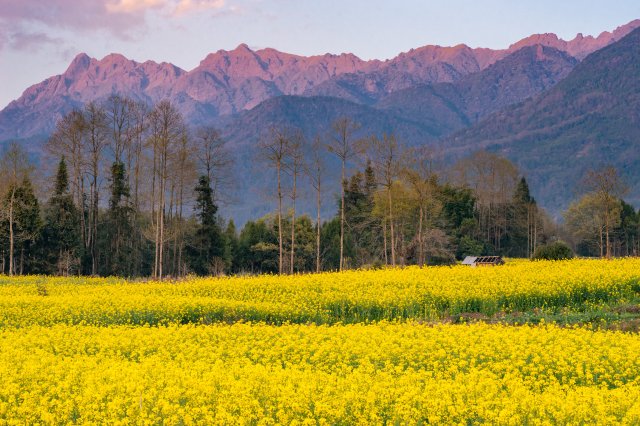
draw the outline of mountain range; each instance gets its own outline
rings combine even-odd
[[[619,41],[591,54],[578,64],[568,76],[553,87],[537,96],[495,113],[483,121],[448,138],[445,142],[449,153],[466,152],[470,147],[498,152],[516,162],[523,170],[527,170],[534,186],[540,194],[544,194],[545,205],[558,209],[566,205],[566,201],[574,196],[572,183],[576,183],[588,169],[610,164],[616,166],[626,180],[629,187],[628,201],[640,206],[640,136],[640,29],[636,29]]]
[[[231,51],[220,50],[205,57],[195,69],[187,71],[169,63],[137,62],[113,53],[100,60],[77,54],[65,72],[32,86],[0,112],[0,141],[21,140],[36,152],[64,114],[86,102],[118,93],[150,103],[169,98],[180,110],[192,126],[214,125],[220,128],[233,149],[245,155],[271,125],[298,126],[308,137],[325,132],[332,120],[346,114],[362,124],[361,134],[392,132],[408,145],[431,144],[439,146],[454,158],[484,147],[502,153],[516,162],[531,181],[541,203],[555,212],[565,207],[572,194],[557,188],[560,181],[566,189],[584,169],[605,160],[628,171],[639,167],[632,140],[638,132],[637,102],[640,20],[636,20],[597,37],[579,35],[567,42],[552,34],[535,34],[498,51],[486,48],[426,46],[405,52],[389,60],[363,60],[352,54],[301,57],[271,49],[253,50],[244,44]],[[246,208],[254,215],[270,208],[261,201]],[[255,176],[248,172],[244,186],[250,189]]]

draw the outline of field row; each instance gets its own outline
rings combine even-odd
[[[218,322],[256,321],[274,324],[291,323],[354,323],[387,320],[436,320],[465,313],[487,314],[527,312],[536,309],[552,312],[566,309],[580,312],[602,303],[622,303],[640,298],[640,259],[607,260],[576,260],[557,262],[513,261],[504,266],[492,268],[442,267],[392,269],[309,275],[242,277],[197,279],[171,283],[163,282],[132,282],[116,279],[25,277],[0,280],[0,326],[50,325],[60,323],[102,325],[129,324],[134,325],[180,323],[208,324]]]
[[[105,424],[131,423],[144,424],[382,424],[456,423],[527,424],[639,424],[640,416],[640,335],[547,326],[455,325],[430,326],[407,323],[381,323],[374,325],[363,324],[338,326],[239,324],[232,325],[147,327],[39,326],[0,331],[0,419],[8,419],[8,424],[62,423]]]

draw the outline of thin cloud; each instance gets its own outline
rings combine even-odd
[[[105,5],[107,11],[111,13],[131,13],[136,14],[151,9],[160,9],[166,6],[167,0],[118,0],[116,1],[107,1]]]
[[[46,45],[58,45],[62,43],[62,39],[49,37],[46,33],[38,32],[33,33],[27,32],[16,32],[8,36],[8,41],[7,43],[10,48],[17,50],[32,51],[36,51],[45,46]]]
[[[35,42],[38,37],[46,43],[46,31],[60,29],[81,32],[107,31],[117,38],[130,39],[136,34],[145,30],[147,25],[146,20],[149,14],[155,14],[163,18],[168,19],[209,10],[220,11],[233,8],[225,6],[225,0],[46,0],[0,0],[0,49],[4,46],[16,47],[29,42],[29,36]],[[16,42],[12,42],[12,33],[22,34]],[[37,27],[39,31],[34,31],[32,27]]]
[[[65,29],[79,31],[109,30],[115,34],[121,34],[145,22],[138,21],[145,13],[141,10],[136,13],[120,12],[116,11],[110,12],[106,6],[111,3],[103,0],[85,0],[81,1],[61,0],[50,0],[46,1],[34,0],[0,0],[0,18],[5,25],[11,23],[15,25],[28,26],[38,25],[53,29]]]
[[[225,5],[224,0],[179,0],[172,13],[173,16],[178,16],[196,12],[201,12],[207,10],[217,10],[222,9]]]

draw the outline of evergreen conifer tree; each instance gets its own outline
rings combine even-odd
[[[16,255],[16,270],[20,275],[37,271],[37,257],[35,252],[36,244],[40,238],[42,230],[42,221],[40,215],[40,209],[38,201],[34,193],[32,184],[28,177],[25,176],[21,184],[16,188],[15,195],[15,224],[14,228]]]
[[[214,273],[220,273],[220,265],[224,263],[225,249],[225,241],[217,221],[217,207],[213,201],[213,193],[208,175],[201,175],[195,188],[196,196],[196,203],[195,208],[197,217],[199,222],[192,240],[191,244],[187,246],[187,254],[190,261],[189,263],[191,268],[196,274],[203,275]]]
[[[79,264],[79,259],[81,248],[81,244],[79,232],[80,217],[69,189],[68,173],[64,156],[59,163],[54,187],[54,191],[45,208],[45,220],[43,234],[43,249],[46,272],[62,275],[70,275]]]
[[[131,258],[134,227],[133,226],[133,209],[129,202],[130,191],[124,163],[117,161],[112,164],[111,171],[111,193],[107,215],[108,226],[106,230],[109,253],[106,272],[110,275],[131,276],[133,269]]]

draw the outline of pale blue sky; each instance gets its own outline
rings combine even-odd
[[[475,47],[505,48],[510,44],[533,33],[553,32],[565,39],[571,39],[578,33],[596,35],[640,17],[640,0],[599,1],[583,0],[461,0],[431,1],[405,0],[389,1],[367,0],[124,0],[0,0],[0,108],[19,96],[28,86],[65,70],[70,60],[81,51],[99,59],[115,51],[137,61],[152,60],[169,62],[188,70],[194,68],[208,53],[221,49],[231,49],[244,42],[253,48],[272,47],[282,51],[304,55],[349,52],[364,58],[390,58],[403,51],[428,44],[451,45],[462,43]]]

